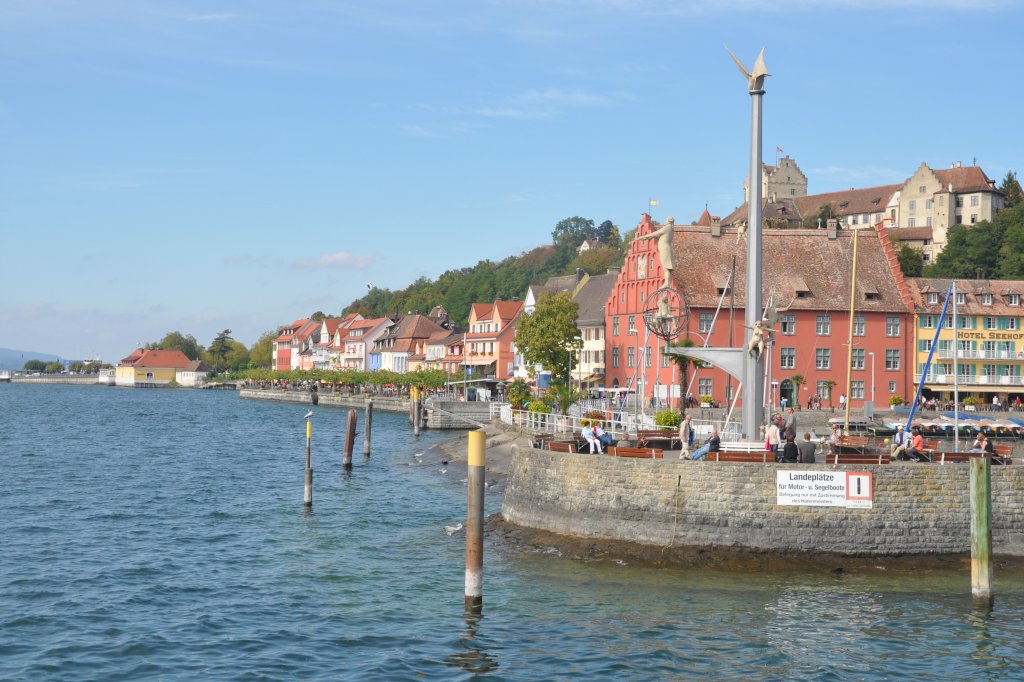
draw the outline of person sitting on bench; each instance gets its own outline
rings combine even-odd
[[[589,422],[585,422],[585,425],[581,433],[582,438],[589,444],[589,452],[593,455],[596,451],[599,455],[602,451],[602,446]]]
[[[891,459],[894,460],[898,458],[906,449],[909,444],[910,440],[905,432],[905,427],[901,424],[892,438],[891,447]]]
[[[699,460],[704,459],[709,452],[720,452],[720,438],[716,428],[712,425],[710,434],[704,445],[703,445],[695,451],[691,458],[693,460]]]
[[[913,435],[909,446],[899,458],[914,461],[926,462],[930,460],[924,450],[924,442],[920,430],[916,428],[912,430]]]

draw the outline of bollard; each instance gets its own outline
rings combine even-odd
[[[364,456],[369,458],[371,451],[371,432],[373,408],[373,401],[369,400],[366,405],[365,412],[364,439]]]
[[[346,435],[343,460],[343,467],[347,469],[352,469],[352,454],[354,443],[357,418],[357,411],[353,409],[348,412]]]
[[[411,400],[412,419],[414,436],[418,438],[420,435],[419,402],[419,390],[417,389]]]
[[[416,387],[410,387],[409,392],[409,398],[410,402],[409,409],[409,420],[411,425],[415,426],[414,411],[416,391]]]
[[[304,504],[308,507],[312,507],[313,497],[313,475],[311,467],[311,435],[312,429],[311,420],[307,415],[306,426],[306,459],[304,483]]]
[[[477,613],[482,610],[483,559],[483,528],[486,449],[486,434],[482,431],[473,431],[468,434],[467,516],[466,531],[465,610]]]
[[[975,605],[984,608],[991,608],[994,600],[992,557],[991,506],[991,462],[989,456],[971,457],[970,464],[970,506],[972,599]]]

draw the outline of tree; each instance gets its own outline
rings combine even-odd
[[[25,362],[24,367],[25,371],[38,371],[43,372],[46,368],[46,362],[38,359],[34,359]]]
[[[522,378],[517,378],[507,386],[507,396],[514,409],[522,409],[523,405],[530,399],[531,395],[530,388]]]
[[[608,267],[621,264],[624,256],[615,249],[602,248],[587,250],[573,258],[569,263],[566,269],[569,274],[579,268],[591,275],[606,274]]]
[[[273,366],[273,359],[272,354],[274,341],[278,335],[277,330],[273,330],[264,333],[253,345],[249,351],[249,356],[250,362],[258,367],[263,367],[268,368]]]
[[[225,329],[218,334],[210,345],[208,352],[209,362],[214,370],[219,372],[228,367],[227,361],[228,355],[232,350],[232,346],[229,342],[234,340],[230,337],[231,329]]]
[[[168,350],[179,350],[191,360],[200,359],[203,348],[192,334],[186,335],[174,330],[174,332],[168,332],[160,341],[153,344],[147,344],[147,347],[151,346],[153,349]]]
[[[965,278],[967,279],[997,277],[1000,267],[1000,253],[1007,222],[1001,213],[993,222],[983,221],[969,227],[962,225],[955,225],[948,230],[946,246],[936,259],[934,264],[926,269],[925,275],[931,277]]]
[[[311,315],[310,319],[314,321],[322,321],[327,318],[327,315],[321,311],[318,310]]]
[[[1014,171],[1008,171],[1006,176],[998,189],[1004,194],[1004,205],[1006,209],[1011,208],[1021,203],[1024,199],[1024,193]]]
[[[584,240],[596,238],[596,232],[593,220],[581,218],[579,215],[559,221],[552,232],[552,237],[554,245],[561,245],[566,244],[575,250]]]
[[[578,312],[578,305],[567,292],[559,295],[541,294],[533,314],[519,316],[516,328],[516,344],[522,353],[526,363],[532,365],[538,363],[551,372],[553,377],[564,385],[569,385],[571,378],[570,365],[580,345],[576,323]]]
[[[613,223],[609,220],[605,220],[596,228],[595,233],[596,238],[606,245],[609,243],[610,237],[613,231],[617,232],[617,231]]]
[[[795,374],[790,377],[790,380],[794,387],[794,402],[797,410],[801,410],[801,395],[800,391],[801,387],[805,382],[805,377],[801,374]]]
[[[819,227],[823,229],[827,227],[827,220],[836,217],[836,209],[834,204],[828,203],[821,207],[817,214],[807,217],[804,221],[804,227],[810,229],[815,229]]]
[[[44,371],[48,374],[59,374],[63,369],[63,365],[59,362],[54,361],[46,363]]]
[[[923,254],[920,250],[913,247],[905,243],[900,246],[896,253],[900,268],[903,275],[909,277],[921,277],[924,265]]]

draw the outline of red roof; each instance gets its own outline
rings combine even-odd
[[[185,354],[179,350],[145,350],[142,355],[133,365],[135,367],[186,369],[191,362]]]

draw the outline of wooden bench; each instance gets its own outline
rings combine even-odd
[[[967,463],[972,457],[977,456],[978,453],[963,452],[941,452],[937,451],[932,453],[932,462],[941,464],[954,463]]]
[[[678,431],[666,429],[658,429],[656,430],[638,430],[636,441],[638,447],[646,447],[653,442],[663,443],[667,442],[668,449],[673,449],[681,445]]]
[[[663,459],[664,455],[663,450],[654,448],[624,447],[615,446],[607,448],[607,454],[611,456],[635,458],[656,459]]]
[[[572,453],[577,453],[576,445],[573,443],[554,441],[549,440],[545,442],[545,449],[553,452]]]
[[[707,457],[708,461],[723,462],[765,463],[774,463],[774,455],[769,451],[765,450],[762,443],[760,449],[752,450],[726,450],[718,452],[708,452]]]
[[[877,452],[860,451],[862,452],[846,452],[832,453],[826,456],[826,463],[837,464],[861,465],[872,464],[888,464],[890,461],[890,453],[886,450],[881,450]]]
[[[848,451],[843,454],[851,454],[854,452],[858,452],[862,453],[866,451],[869,446],[869,439],[865,436],[857,436],[845,435],[840,438],[840,443],[831,445],[832,455],[845,449]]]

